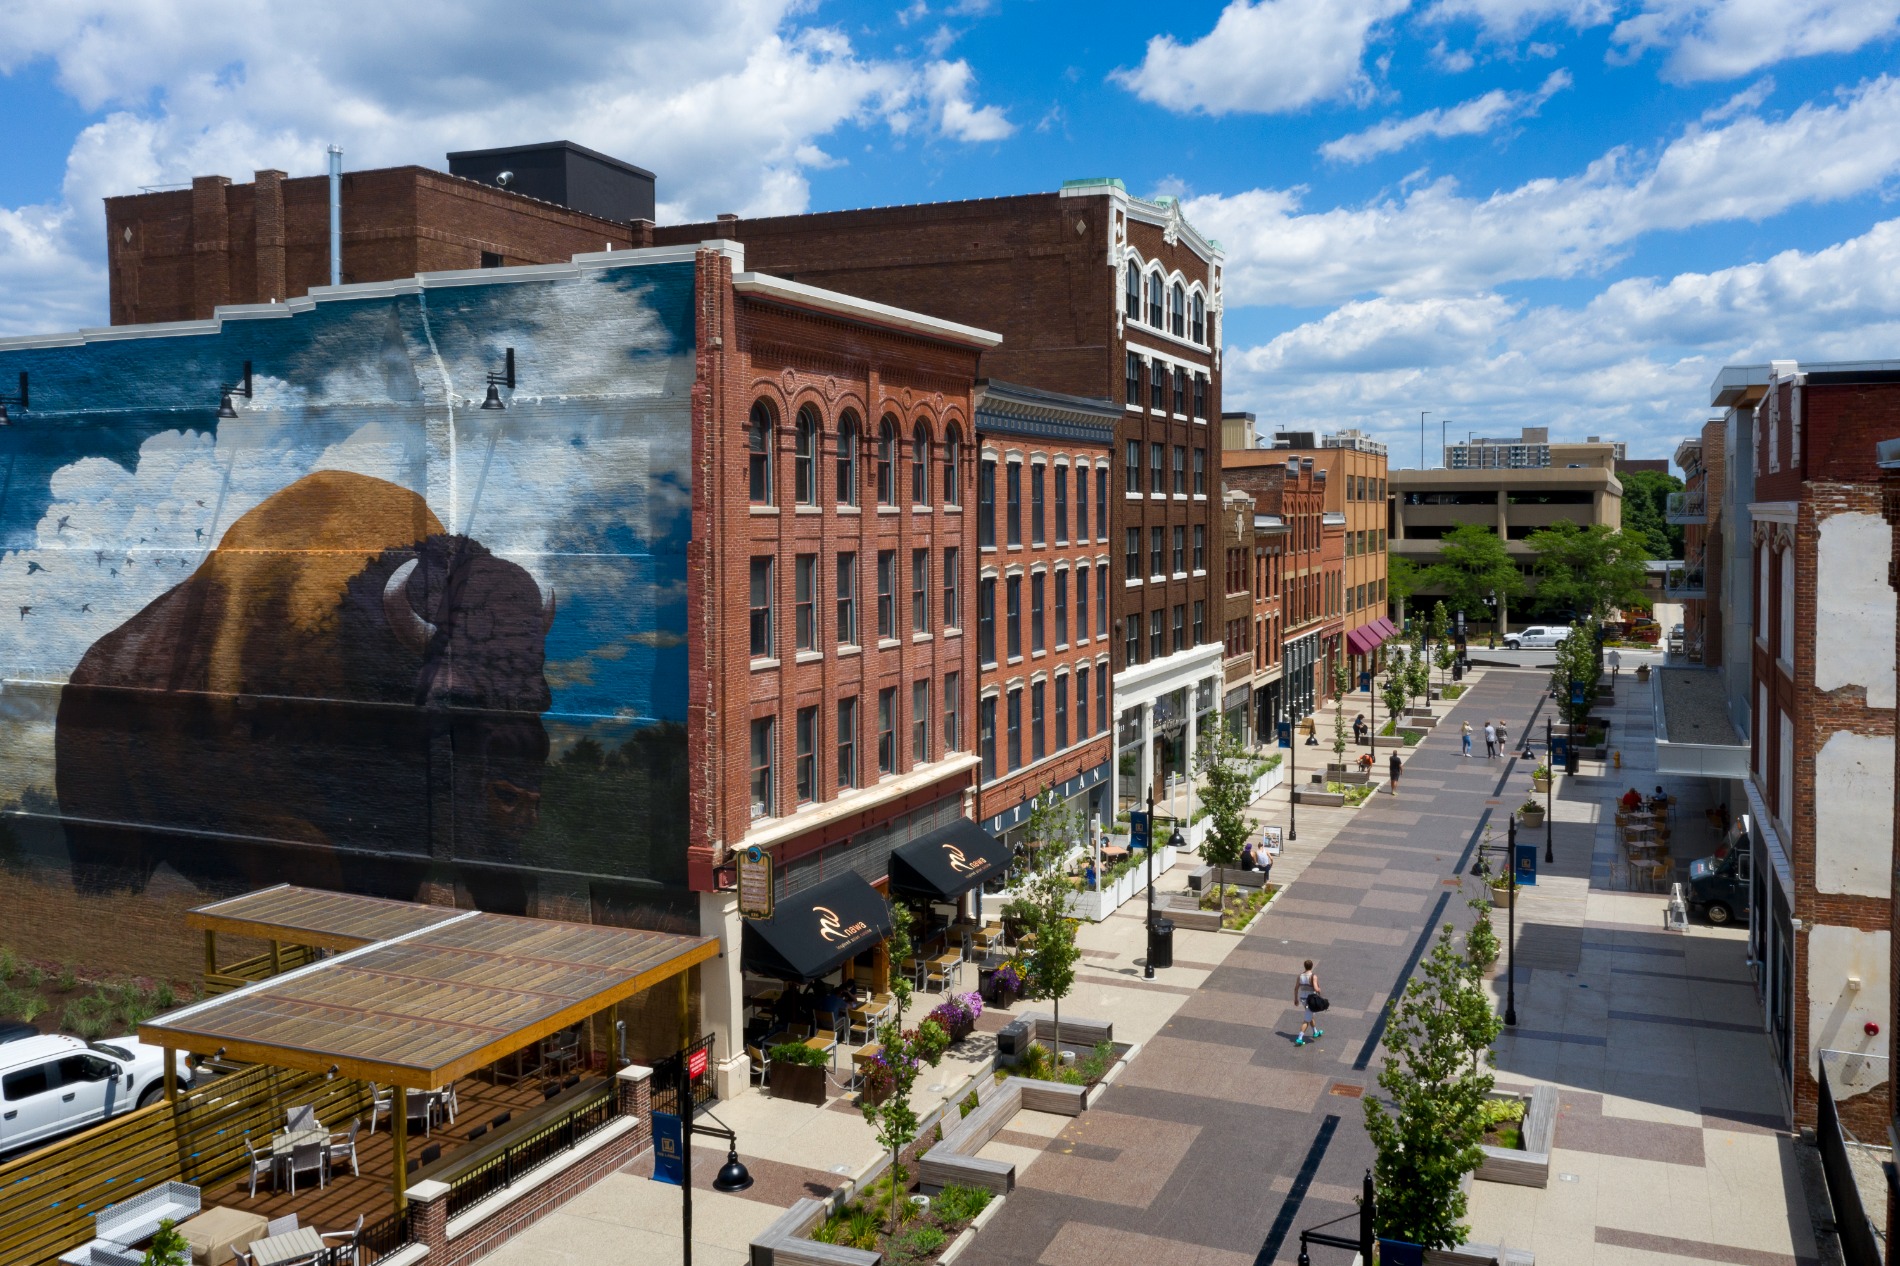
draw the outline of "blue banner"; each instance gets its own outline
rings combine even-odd
[[[1146,849],[1149,845],[1150,834],[1149,819],[1146,811],[1131,811],[1130,816],[1130,836],[1131,848]]]
[[[682,1186],[686,1180],[684,1134],[681,1117],[673,1114],[654,1111],[652,1115],[652,1128],[654,1143],[654,1180]]]
[[[1521,887],[1537,885],[1538,849],[1535,844],[1525,843],[1517,843],[1515,857],[1516,884]]]

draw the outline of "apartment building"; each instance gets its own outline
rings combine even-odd
[[[1222,711],[1223,724],[1243,742],[1256,742],[1252,725],[1256,623],[1253,585],[1255,577],[1254,556],[1256,542],[1253,498],[1242,489],[1225,488],[1218,544],[1222,565],[1224,598],[1221,612],[1224,649]]]
[[[1114,401],[1075,397],[987,380],[977,385],[976,426],[979,451],[976,490],[976,618],[977,728],[980,765],[977,817],[992,835],[1014,840],[1035,798],[1046,790],[1092,823],[1107,816],[1111,719],[1110,558],[1111,453],[1122,410]]]
[[[1256,504],[1253,516],[1253,576],[1251,584],[1254,627],[1254,654],[1252,680],[1252,732],[1256,745],[1276,741],[1276,721],[1283,715],[1284,645],[1286,623],[1284,595],[1287,547],[1292,530],[1281,515],[1260,513]]]
[[[1530,469],[1555,466],[1560,467],[1577,462],[1594,465],[1606,455],[1613,467],[1626,460],[1626,444],[1590,436],[1582,443],[1551,443],[1549,427],[1524,427],[1517,438],[1471,438],[1466,441],[1445,446],[1443,468],[1454,470],[1499,469]]]
[[[1250,460],[1227,467],[1227,482],[1252,497],[1256,513],[1275,521],[1270,527],[1285,527],[1284,546],[1279,554],[1281,679],[1269,685],[1272,729],[1304,720],[1332,694],[1333,665],[1343,653],[1344,513],[1326,511],[1327,478],[1313,457],[1263,449],[1266,460]]]

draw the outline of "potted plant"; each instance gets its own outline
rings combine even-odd
[[[1543,805],[1534,799],[1528,799],[1518,810],[1520,820],[1526,828],[1536,828],[1543,824],[1545,817],[1545,809]]]
[[[1026,991],[1023,973],[1015,962],[1011,961],[1001,965],[991,977],[993,1006],[1007,1008]]]
[[[1551,774],[1549,766],[1545,763],[1537,766],[1532,772],[1531,777],[1534,789],[1541,794],[1550,790]]]
[[[1651,669],[1649,664],[1639,664],[1635,670],[1636,680],[1639,682],[1646,682],[1649,680]]]
[[[827,1072],[831,1056],[826,1052],[795,1041],[775,1045],[768,1050],[769,1079],[772,1097],[821,1106],[825,1104],[827,1097]]]
[[[898,1081],[897,1071],[887,1054],[881,1052],[866,1064],[860,1086],[860,1103],[874,1106],[883,1104],[895,1091]],[[913,1070],[917,1061],[912,1057]]]
[[[981,1014],[983,1004],[980,997],[974,993],[949,995],[928,1014],[928,1018],[936,1021],[948,1033],[951,1044],[960,1041],[975,1030],[977,1016]]]
[[[1513,891],[1510,873],[1491,876],[1488,881],[1493,908],[1505,909],[1511,904]]]

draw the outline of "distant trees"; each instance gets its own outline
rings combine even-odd
[[[1651,559],[1683,559],[1684,541],[1683,527],[1667,523],[1666,508],[1668,495],[1683,488],[1682,480],[1666,473],[1650,471],[1639,471],[1617,475],[1623,487],[1622,510],[1623,531],[1642,539]]]
[[[1645,539],[1632,532],[1614,530],[1603,524],[1580,525],[1563,520],[1525,538],[1534,556],[1534,569],[1537,579],[1536,597],[1539,608],[1550,614],[1568,612],[1601,620],[1615,608],[1647,604],[1644,591],[1650,554]]]
[[[1464,610],[1470,620],[1484,610],[1485,601],[1495,595],[1501,603],[1508,603],[1524,593],[1524,580],[1494,528],[1466,523],[1450,530],[1443,537],[1437,561],[1425,571],[1427,585],[1443,590],[1449,610]]]

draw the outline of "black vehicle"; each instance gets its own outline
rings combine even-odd
[[[1702,911],[1712,926],[1724,926],[1739,919],[1744,923],[1748,921],[1752,857],[1746,847],[1731,847],[1724,853],[1691,862],[1685,896],[1688,906]]]

